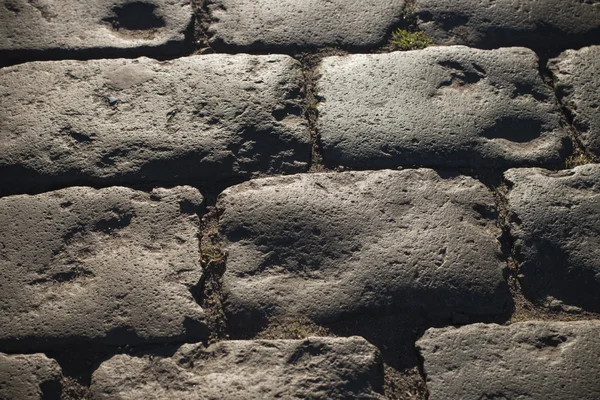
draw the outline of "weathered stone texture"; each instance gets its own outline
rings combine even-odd
[[[592,311],[600,312],[600,164],[589,164],[565,171],[553,172],[540,169],[512,169],[505,173],[505,177],[511,187],[508,199],[511,233],[515,240],[515,253],[519,263],[522,285],[529,296],[552,303],[554,299],[570,305],[583,307]]]
[[[357,55],[325,58],[321,66],[317,89],[320,101],[318,127],[323,145],[324,158],[327,164],[366,168],[373,168],[409,165],[456,167],[502,167],[528,164],[536,165],[559,162],[566,145],[566,133],[560,123],[561,114],[552,90],[543,82],[538,72],[538,59],[532,51],[521,48],[510,48],[487,51],[458,46],[428,48],[424,50],[371,55]]]
[[[125,355],[118,355],[103,363],[93,375],[92,390],[95,399],[103,400],[116,399],[146,399],[150,398],[191,400],[196,399],[243,400],[284,399],[304,399],[317,400],[340,399],[383,400],[383,396],[379,394],[383,382],[381,360],[377,349],[361,337],[344,338],[310,338],[303,340],[241,341],[227,341],[214,344],[207,348],[199,344],[188,344],[183,346],[170,358],[133,357]]]
[[[537,322],[514,323],[508,326],[476,324],[459,328],[431,329],[416,343],[423,359],[430,400],[471,400],[492,399],[515,400],[527,399],[560,400],[570,399],[595,400],[600,392],[600,365],[597,361],[600,357],[600,321],[556,322]]]
[[[288,56],[211,55],[187,57],[165,62],[148,59],[42,62],[29,63],[0,70],[0,186],[5,190],[41,190],[46,186],[90,182],[105,184],[140,182],[184,183],[194,180],[215,180],[251,175],[258,172],[273,173],[297,172],[305,169],[310,156],[310,138],[301,109],[302,74],[298,63]]]
[[[400,21],[404,4],[404,0],[307,0],[303,1],[293,0],[209,0],[205,2],[213,20],[208,29],[211,45],[218,49],[233,49],[238,50],[294,52],[302,49],[329,46],[336,46],[356,48],[366,48],[376,46],[384,42],[391,29]]]
[[[491,194],[481,183],[463,176],[441,178],[434,170],[418,170],[308,174],[256,180],[229,188],[219,197],[218,206],[223,211],[220,222],[227,257],[227,269],[224,276],[225,308],[231,324],[241,327],[253,325],[265,317],[281,315],[303,315],[320,322],[332,321],[344,316],[383,311],[418,310],[431,317],[447,318],[456,313],[471,315],[496,314],[502,312],[509,299],[502,273],[505,266],[497,240],[500,232],[495,223],[496,212]]]
[[[475,47],[488,48],[519,46],[529,47],[541,51],[552,51],[567,47],[578,47],[591,44],[598,44],[600,36],[600,2],[593,0],[457,0],[450,1],[429,0],[415,0],[415,10],[419,27],[438,44],[462,44]]]
[[[58,363],[42,354],[16,355],[9,355],[0,353],[0,399],[11,400],[31,400],[56,399],[60,398],[62,373]]]
[[[104,344],[132,344],[202,338],[205,332],[203,311],[194,300],[190,290],[201,278],[197,211],[201,208],[202,198],[196,189],[185,187],[170,189],[156,189],[150,194],[116,186],[99,190],[81,187],[76,187],[34,196],[21,195],[0,198],[0,305],[0,348],[11,350],[42,348],[82,341],[93,341]]]
[[[600,46],[593,46],[575,50],[568,50],[549,62],[549,67],[554,75],[556,90],[563,104],[568,110],[573,120],[573,124],[586,148],[596,156],[600,158]]]
[[[57,50],[64,52],[89,51],[101,51],[104,55],[117,54],[125,54],[123,50],[134,52],[148,52],[159,49],[165,52],[181,51],[185,46],[186,32],[192,21],[192,7],[189,0],[89,0],[85,1],[75,0],[3,0],[0,5],[0,55],[7,57],[15,56],[19,57],[36,55],[41,56],[50,51]]]

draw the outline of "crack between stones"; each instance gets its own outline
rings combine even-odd
[[[574,125],[574,119],[571,111],[568,106],[564,103],[557,88],[557,79],[548,67],[549,58],[538,54],[539,64],[539,73],[543,80],[552,90],[561,112],[561,116],[562,124],[566,130],[569,137],[574,145],[570,155],[568,155],[564,161],[563,169],[569,169],[575,166],[594,162],[595,158],[582,142]]]
[[[205,194],[205,212],[200,218],[199,244],[201,257],[200,263],[203,271],[203,275],[196,289],[197,291],[195,297],[196,301],[202,308],[205,314],[205,321],[208,327],[208,338],[205,344],[209,344],[230,338],[230,329],[223,306],[222,278],[225,271],[227,255],[223,250],[219,230],[219,218],[222,213],[216,206],[218,196],[222,190],[218,189]]]
[[[208,2],[204,0],[192,0],[193,18],[195,22],[195,28],[193,33],[194,43],[196,47],[194,54],[210,54],[216,52],[212,48],[209,42],[210,36],[208,32],[209,27],[213,19],[210,11],[208,7]]]
[[[318,68],[324,56],[323,53],[303,53],[296,55],[296,59],[300,62],[303,76],[304,110],[304,114],[310,134],[311,142],[311,158],[309,172],[324,172],[329,170],[325,166],[322,146],[320,134],[318,130],[318,119],[319,115],[318,108],[319,99],[316,90],[316,85],[318,78]]]

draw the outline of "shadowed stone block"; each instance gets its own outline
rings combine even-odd
[[[429,329],[417,343],[417,347],[424,359],[424,370],[430,400],[472,400],[493,399],[514,400],[529,399],[560,400],[569,399],[596,400],[600,391],[600,367],[598,363],[600,356],[600,320],[569,322],[545,322],[541,321],[518,323],[507,326],[476,324],[459,328]]]
[[[576,50],[567,50],[556,59],[550,60],[549,67],[553,74],[556,84],[556,91],[563,104],[568,110],[573,120],[573,124],[585,147],[596,156],[600,158],[600,78],[599,74],[600,68],[600,46],[592,46]],[[597,6],[600,8],[600,1]]]
[[[519,46],[533,48],[542,52],[597,43],[600,36],[600,3],[596,0],[456,0],[449,1],[429,0],[415,0],[415,10],[418,21],[418,26],[439,45],[462,44],[475,47],[488,48]]]
[[[207,348],[200,344],[184,344],[171,358],[137,357],[118,355],[103,363],[94,373],[91,388],[95,399],[103,400],[116,399],[139,399],[156,398],[241,400],[284,399],[309,399],[313,400],[344,399],[382,400],[383,367],[378,350],[362,338],[322,338],[313,337],[303,340],[222,341]]]
[[[59,399],[62,387],[61,381],[62,377],[61,369],[56,361],[48,358],[43,354],[11,355],[0,353],[0,398],[8,400],[28,400]]]
[[[382,44],[391,30],[401,19],[404,0],[302,0],[206,0],[205,4],[213,19],[208,30],[211,45],[218,49],[230,49],[250,51],[278,51],[287,53],[309,48],[336,46],[355,48],[368,48]]]
[[[225,308],[231,324],[242,328],[257,324],[272,316],[302,315],[319,322],[330,322],[346,316],[408,310],[416,310],[431,318],[448,318],[457,314],[476,316],[502,313],[510,300],[503,274],[505,266],[497,239],[501,232],[495,224],[496,212],[491,194],[481,183],[464,176],[442,177],[432,170],[421,170],[309,174],[251,181],[225,190],[219,199],[218,206],[223,212],[220,224],[228,259],[224,278]]]
[[[512,169],[505,173],[505,178],[511,187],[508,199],[509,220],[515,247],[514,251],[519,264],[522,285],[527,295],[535,299],[541,300],[551,305],[563,302],[569,305],[582,307],[591,311],[600,312],[600,164],[588,164],[569,170],[555,172],[539,169]]]
[[[172,53],[181,51],[185,48],[186,33],[192,22],[192,9],[191,2],[187,0],[90,0],[85,1],[73,0],[2,0],[0,7],[0,55],[12,58],[43,57],[48,54],[67,55],[100,55],[107,56],[124,55],[127,50],[131,54]]]
[[[218,180],[261,173],[291,173],[305,170],[310,157],[310,137],[301,108],[302,76],[298,62],[287,56],[212,55],[189,57],[163,62],[150,59],[38,62],[0,69],[0,185],[4,191],[40,191],[42,187],[88,183],[114,184],[147,182],[182,183],[198,180]]]
[[[169,189],[156,189],[149,193],[118,187],[97,190],[83,187],[75,187],[33,196],[23,195],[3,197],[0,201],[0,301],[3,306],[0,315],[0,348],[12,351],[16,349],[48,348],[52,346],[92,341],[98,344],[119,345],[199,339],[205,337],[204,313],[189,291],[202,277],[198,237],[198,215],[203,199],[196,189],[185,187]]]
[[[322,141],[325,162],[333,166],[340,165],[358,168],[376,168],[413,165],[443,167],[500,167],[557,163],[570,143],[566,143],[567,135],[561,124],[561,114],[553,92],[542,80],[538,72],[538,59],[532,51],[522,48],[510,48],[488,51],[458,46],[434,47],[416,51],[329,57],[322,61],[317,88],[319,117],[318,126]]]

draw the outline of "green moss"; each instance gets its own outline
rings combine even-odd
[[[409,50],[422,49],[427,47],[433,44],[432,40],[425,35],[424,32],[410,32],[406,30],[402,29],[396,29],[392,34],[392,44],[402,50]]]

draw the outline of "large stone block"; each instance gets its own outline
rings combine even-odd
[[[510,299],[503,275],[505,265],[497,238],[501,233],[495,222],[496,212],[491,194],[481,183],[464,176],[442,177],[432,170],[418,170],[308,174],[256,180],[226,189],[219,199],[218,206],[223,212],[219,222],[228,258],[224,277],[225,307],[230,323],[238,327],[248,327],[269,317],[303,315],[319,322],[330,322],[344,317],[370,313],[416,310],[431,318],[449,318],[455,315],[481,316],[502,313]]]
[[[568,50],[549,62],[549,67],[554,76],[557,93],[563,104],[568,110],[572,118],[574,126],[584,146],[597,157],[600,158],[600,78],[599,74],[600,68],[600,46],[592,46],[576,50]],[[600,8],[600,2],[597,7]]]
[[[505,177],[511,187],[508,197],[508,205],[511,233],[515,241],[515,255],[519,264],[522,285],[527,295],[551,305],[561,301],[569,305],[582,307],[591,311],[600,312],[600,164],[589,164],[569,170],[555,172],[539,169],[512,169],[505,173]]]
[[[250,51],[275,51],[288,53],[310,48],[333,46],[349,47],[356,49],[373,47],[382,44],[391,30],[401,19],[404,0],[301,0],[206,0],[205,4],[213,19],[208,30],[211,45],[218,49],[228,49]]]
[[[532,51],[522,48],[510,48],[487,51],[458,46],[428,48],[424,50],[384,54],[326,57],[319,69],[321,75],[317,84],[319,117],[318,124],[326,164],[363,168],[373,168],[415,165],[441,167],[499,167],[546,164],[559,162],[566,147],[567,134],[561,125],[561,113],[553,92],[542,80],[538,71],[538,59]]]
[[[81,186],[33,196],[21,195],[0,198],[0,305],[0,349],[14,350],[40,348],[84,342],[108,345],[117,345],[175,341],[204,338],[206,334],[203,311],[195,301],[190,290],[202,277],[198,237],[198,214],[202,201],[200,194],[193,188],[156,189],[150,193],[115,187],[97,190]]]
[[[462,44],[475,47],[488,48],[519,46],[530,47],[542,52],[559,50],[569,47],[579,47],[591,44],[597,44],[600,36],[600,3],[596,0],[456,0],[449,1],[430,0],[415,0],[415,10],[419,27],[438,44]]]
[[[0,63],[21,61],[32,59],[87,57],[115,57],[127,55],[171,55],[185,51],[191,42],[192,6],[190,0],[93,0],[89,1],[67,0],[56,1],[48,0],[3,0],[0,5],[0,55],[3,59]]]
[[[44,354],[10,355],[0,353],[0,398],[7,400],[35,400],[56,399],[60,398],[62,386],[61,382],[62,376],[61,370],[58,364],[55,360],[47,358]]]
[[[310,157],[310,136],[302,113],[301,100],[302,75],[299,64],[288,56],[211,55],[189,57],[163,62],[150,59],[38,62],[0,69],[0,186],[4,191],[39,190],[48,186],[89,183],[113,184],[149,182],[184,183],[195,180],[218,180],[251,175],[255,173],[287,173],[305,170]]]
[[[191,400],[197,399],[244,400],[283,399],[306,399],[315,400],[344,399],[383,400],[384,396],[380,394],[383,382],[381,358],[376,348],[360,337],[340,338],[313,338],[301,340],[223,341],[206,348],[200,344],[188,344],[181,347],[171,358],[141,357],[118,355],[103,363],[93,374],[91,389],[96,400],[120,399],[146,399],[150,398]]]
[[[172,54],[185,49],[186,33],[192,22],[192,8],[190,0],[89,0],[85,1],[73,0],[2,0],[0,7],[0,56],[4,58],[4,62],[11,58],[18,60],[29,57],[45,58],[54,54],[62,56],[93,55],[111,56],[122,55],[127,51],[131,54]]]
[[[423,358],[427,387],[430,400],[475,400],[490,399],[519,400],[524,399],[563,400],[567,399],[596,400],[600,391],[600,367],[598,361],[600,357],[600,321],[556,322],[536,322],[515,323],[509,326],[475,324],[459,328],[429,329],[416,345]]]

